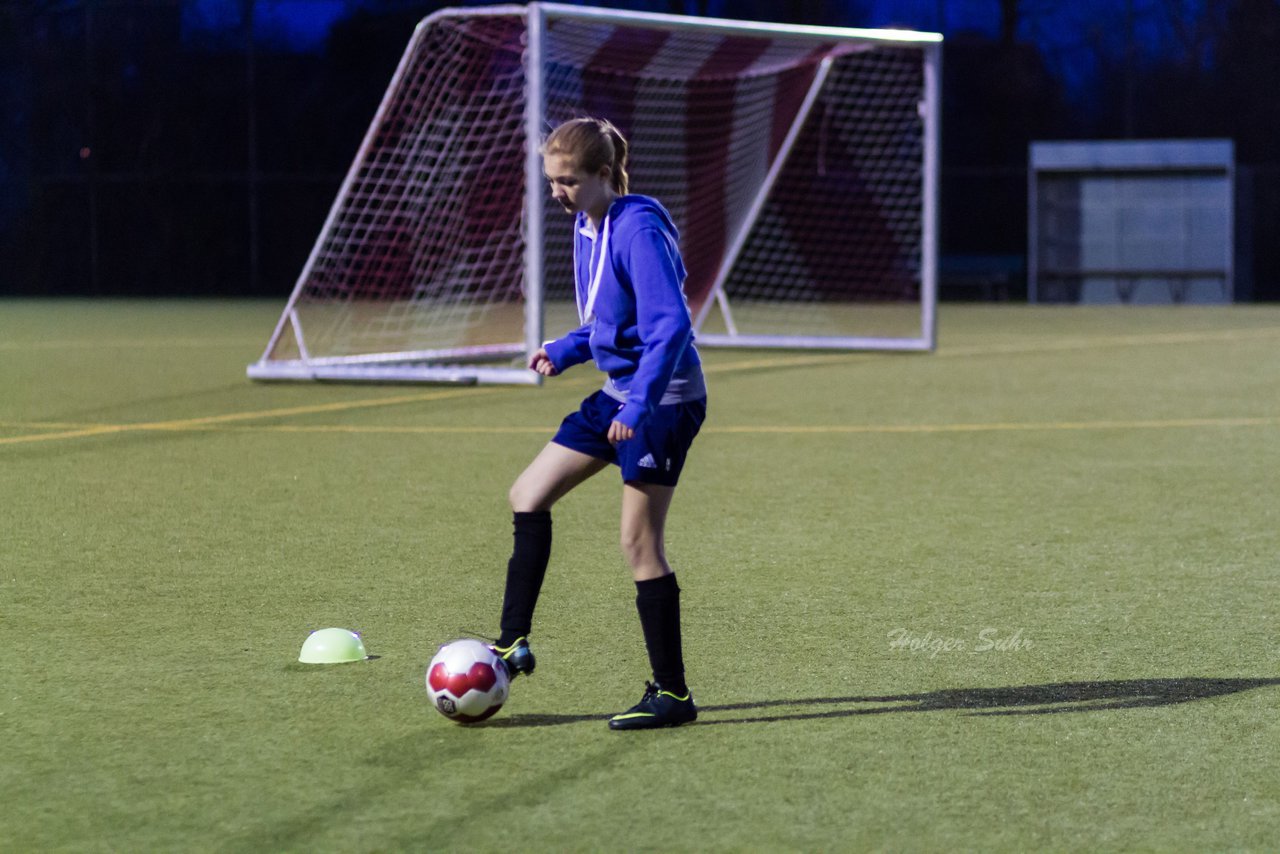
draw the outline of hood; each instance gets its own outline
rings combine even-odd
[[[609,209],[609,214],[613,221],[613,227],[620,231],[628,231],[658,224],[668,233],[675,244],[679,245],[679,232],[670,214],[662,204],[652,197],[636,194],[630,194],[617,197]],[[579,226],[585,221],[585,214],[579,214]]]

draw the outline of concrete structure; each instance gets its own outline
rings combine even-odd
[[[1030,146],[1028,186],[1028,300],[1032,302],[1109,303],[1222,303],[1235,301],[1234,144],[1229,140],[1037,142]]]

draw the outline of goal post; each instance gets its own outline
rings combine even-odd
[[[577,115],[600,115],[617,125],[631,142],[631,187],[664,203],[680,230],[688,299],[700,346],[932,350],[935,334],[940,35],[930,33],[768,24],[536,3],[441,10],[417,25],[261,358],[247,369],[254,379],[286,379],[538,383],[524,361],[545,340],[577,326],[572,274],[572,220],[551,204],[537,147],[550,128]]]

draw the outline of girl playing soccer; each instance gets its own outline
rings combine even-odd
[[[693,344],[692,319],[681,287],[686,274],[678,249],[678,233],[667,211],[653,198],[628,194],[627,141],[608,121],[583,117],[558,126],[540,149],[553,198],[575,217],[574,264],[577,303],[582,326],[547,344],[531,357],[528,367],[549,378],[590,359],[607,375],[602,389],[584,400],[579,410],[567,416],[555,436],[516,480],[509,492],[515,527],[514,551],[509,563],[496,652],[503,657],[512,676],[533,672],[536,661],[526,639],[551,552],[551,506],[575,487],[613,463],[620,468],[623,482],[621,544],[637,588],[636,603],[654,678],[638,704],[609,720],[609,727],[620,730],[675,726],[696,719],[696,707],[685,682],[680,629],[679,587],[664,554],[663,527],[686,454],[706,415],[706,390],[699,357]]]

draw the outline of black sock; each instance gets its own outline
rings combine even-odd
[[[665,690],[683,696],[687,691],[681,645],[679,590],[674,573],[654,579],[636,582],[637,594],[636,603],[655,680]]]
[[[514,512],[514,548],[509,562],[500,623],[501,635],[497,642],[497,646],[506,647],[522,636],[528,635],[531,629],[532,617],[543,582],[551,553],[552,528],[550,511]]]

